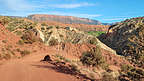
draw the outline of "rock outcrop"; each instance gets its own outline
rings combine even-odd
[[[129,60],[131,60],[132,63],[136,64],[141,67],[144,67],[144,17],[140,17],[136,18],[128,19],[124,21],[111,26],[109,29],[113,31],[112,32],[107,34],[107,35],[99,37],[101,41],[102,41],[107,45],[116,50],[118,54],[126,56]]]
[[[64,16],[52,15],[48,15],[44,14],[46,15],[42,14],[36,14],[34,15],[30,15],[26,18],[33,20],[34,21],[40,22],[41,21],[54,21],[63,23],[68,24],[73,24],[71,23],[78,24],[88,24],[99,25],[102,23],[96,20],[92,20],[87,18],[81,18],[70,16]]]

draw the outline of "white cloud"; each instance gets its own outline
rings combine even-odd
[[[22,0],[0,0],[1,6],[0,4],[1,11],[2,13],[0,14],[8,15],[12,15],[25,16],[30,14],[30,13],[34,14],[41,13],[45,12],[43,13],[47,14],[60,15],[71,16],[81,17],[88,18],[92,18],[102,16],[99,14],[86,14],[72,13],[68,13],[54,11],[52,12],[49,12],[53,10],[48,11],[49,9],[56,8],[60,8],[69,9],[81,7],[92,6],[94,6],[98,4],[94,4],[85,2],[79,3],[63,4],[58,4],[42,3],[44,2],[40,3],[38,2],[40,1],[36,1],[32,0],[34,1]]]
[[[85,2],[83,3],[70,4],[57,4],[49,5],[49,7],[60,8],[75,8],[87,6],[94,6],[95,4],[88,3]]]
[[[124,20],[128,18],[112,18],[110,19],[103,19],[101,20],[110,21],[120,20]]]
[[[4,6],[5,6],[6,9],[14,11],[25,11],[29,9],[33,9],[33,5],[32,5],[26,2],[28,1],[25,0],[4,0],[0,1],[0,3]]]

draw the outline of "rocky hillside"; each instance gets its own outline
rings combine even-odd
[[[77,30],[76,28],[69,27],[65,27],[46,25],[48,24],[44,25],[42,24],[44,23],[36,23],[24,18],[15,18],[3,16],[0,16],[0,20],[3,25],[10,31],[16,34],[17,35],[19,35],[24,41],[25,42],[31,43],[37,41],[35,40],[41,40],[39,39],[40,37],[42,42],[43,41],[45,44],[50,45],[51,45],[50,43],[65,42],[74,43],[72,44],[88,43],[93,44],[97,44],[98,41],[100,46],[101,44],[102,46],[100,47],[103,47],[108,50],[108,49],[112,50],[106,46],[99,41],[96,37],[89,35],[88,35],[82,31]]]
[[[37,14],[34,15],[29,15],[27,18],[31,20],[39,22],[44,21],[54,21],[63,23],[68,24],[88,24],[99,25],[102,23],[96,20],[93,20],[85,18],[81,18],[70,16],[65,16],[51,15]]]
[[[139,66],[140,67],[144,68],[144,17],[140,17],[136,18],[128,19],[124,21],[113,25],[109,28],[112,32],[107,34],[106,36],[101,36],[100,39],[106,44],[117,51],[118,54],[126,56],[128,60],[130,60],[132,64],[135,64]]]
[[[37,52],[34,50],[43,50],[39,47],[34,47],[35,45],[39,46],[39,43],[29,44],[24,43],[23,39],[19,36],[18,36],[11,32],[7,30],[4,26],[0,24],[0,61],[3,60],[8,60],[14,58],[20,58],[26,55],[32,54]],[[43,45],[40,46],[43,47]],[[36,52],[33,52],[34,51]]]
[[[38,52],[37,50],[44,50],[41,48],[46,47],[40,42],[41,40],[37,34],[36,36],[36,32],[37,32],[35,28],[34,29],[35,25],[33,22],[23,19],[19,18],[13,18],[4,16],[0,16],[0,59],[7,60],[11,58],[20,58],[26,55],[31,54]],[[34,46],[39,46],[37,47]]]
[[[95,36],[89,35],[86,33],[75,28],[70,27],[66,27],[52,26],[41,26],[41,25],[40,23],[38,27],[37,25],[37,29],[39,32],[41,37],[45,44],[50,45],[56,44],[57,45],[59,43],[66,43],[81,44],[86,43],[91,44],[98,45],[103,48],[114,53],[115,53],[115,51],[108,47],[98,40]]]
[[[40,22],[41,24],[45,26],[46,25],[53,26],[66,27],[70,27],[75,28],[82,31],[87,31],[85,32],[90,31],[105,31],[105,33],[108,29],[110,25],[95,25],[81,24],[66,24],[58,22],[50,21],[48,22]]]
[[[44,55],[48,54],[51,59],[51,61],[49,57],[49,62],[45,62],[47,66],[47,63],[55,65],[53,67],[53,68],[58,71],[55,72],[61,72],[69,75],[78,77],[81,76],[85,79],[95,81],[93,80],[106,81],[129,80],[133,80],[133,76],[136,76],[134,80],[142,81],[144,81],[140,78],[144,76],[143,71],[143,70],[133,67],[124,57],[117,55],[115,51],[110,48],[97,39],[95,36],[89,35],[86,33],[75,28],[69,27],[57,26],[53,26],[42,23],[37,23],[27,19],[23,18],[13,18],[4,16],[0,16],[0,21],[2,25],[0,35],[0,41],[3,43],[0,43],[2,47],[0,47],[1,51],[0,50],[1,55],[4,55],[0,58],[4,58],[6,59],[17,54],[20,55],[17,57],[24,56],[29,54],[33,54],[33,56],[38,55],[38,57],[44,54]],[[47,69],[51,70],[53,70],[48,68],[44,70],[46,71]],[[39,62],[41,60],[35,59]],[[4,33],[3,30],[7,30]],[[4,46],[8,46],[5,49]],[[32,66],[28,67],[32,69]],[[42,64],[41,61],[40,64]],[[13,43],[8,43],[11,42]]]

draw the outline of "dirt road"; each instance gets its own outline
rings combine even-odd
[[[58,72],[51,68],[52,66],[53,68],[53,65],[45,63],[40,62],[40,60],[46,55],[44,54],[31,54],[33,55],[29,55],[23,58],[19,59],[10,60],[5,63],[4,62],[1,66],[0,64],[0,81],[80,81],[73,76],[66,74]]]

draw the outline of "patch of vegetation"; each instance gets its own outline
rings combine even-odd
[[[119,81],[118,78],[114,78],[113,76],[106,72],[104,72],[102,77],[101,81]]]
[[[22,37],[21,37],[25,44],[26,43],[31,44],[37,41],[41,41],[35,36],[35,32],[33,30],[29,30],[25,32],[25,35],[24,33]]]
[[[144,80],[144,70],[139,68],[137,68],[127,65],[123,64],[121,67],[121,72],[122,70],[121,74],[120,78],[121,77],[120,79],[126,79],[127,78],[133,81],[140,81]]]
[[[0,21],[4,26],[5,24],[5,26],[8,30],[12,32],[13,31],[17,30],[18,29],[30,29],[34,28],[37,24],[38,23],[32,23],[31,21],[27,20],[26,20],[23,18],[16,18],[5,16],[0,16]],[[16,33],[17,33],[17,32],[16,31]]]
[[[98,37],[99,36],[102,34],[107,33],[104,31],[88,31],[88,34],[91,35]]]
[[[128,42],[130,42],[126,44],[123,51],[122,52],[123,55],[127,57],[128,56],[132,57],[131,58],[130,62],[131,60],[131,62],[136,64],[137,66],[142,67],[143,67],[144,63],[144,47],[143,49],[144,43],[143,39],[144,37],[144,27],[142,27],[144,26],[140,27],[136,30],[135,31],[135,35],[130,36],[128,39]]]
[[[104,43],[113,49],[117,51],[116,52],[120,55],[122,55],[126,57],[130,63],[141,68],[144,68],[144,17],[137,17],[139,18],[134,18],[128,19],[119,23],[117,23],[109,27],[110,31],[113,31],[109,34],[107,34],[100,37],[98,38]]]
[[[20,51],[20,54],[23,56],[27,55],[31,53],[29,50],[22,50],[24,51]]]
[[[5,25],[8,24],[11,20],[12,18],[4,16],[0,16],[0,22],[3,24],[1,25]]]
[[[11,55],[9,54],[4,54],[3,57],[4,59],[9,60],[11,57]]]
[[[102,55],[100,48],[98,46],[95,48],[91,49],[91,51],[84,52],[80,59],[80,60],[84,65],[93,66],[100,66],[105,63],[105,61]]]
[[[89,43],[92,44],[96,45],[97,43],[97,39],[95,38],[93,38],[89,40]]]
[[[58,29],[61,27],[57,26],[55,27]]]
[[[15,31],[16,35],[22,35],[22,31],[16,31],[16,33]]]
[[[24,45],[26,43],[22,40],[20,40],[16,43],[19,45]]]
[[[2,40],[3,43],[7,43],[9,41],[5,40]]]
[[[10,59],[14,54],[15,56],[15,51],[14,53],[15,49],[14,51],[13,46],[9,45],[5,46],[3,46],[2,50],[1,48],[1,52],[2,52],[0,56],[1,56],[1,59],[6,59],[6,60]]]
[[[48,30],[53,28],[53,26],[50,26],[46,28]]]
[[[60,60],[66,62],[70,62],[72,61],[58,54],[57,54],[53,57],[59,58],[56,60]]]
[[[45,26],[49,26],[44,22],[40,25]]]
[[[71,68],[72,70],[77,72],[80,73],[79,69],[78,71],[78,66],[74,64],[71,64]]]
[[[50,38],[52,39],[49,41],[49,46],[53,46],[58,45],[58,40],[54,38]]]

